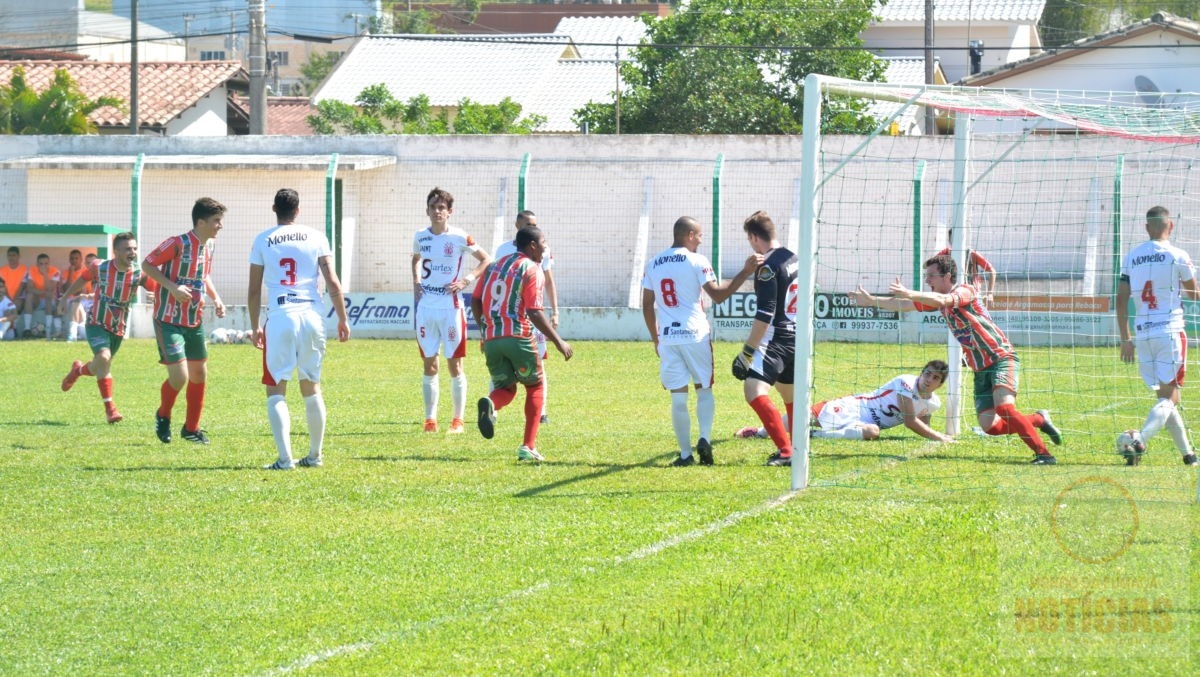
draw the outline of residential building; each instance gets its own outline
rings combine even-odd
[[[129,20],[110,14],[86,11],[82,0],[0,0],[0,43],[6,46],[72,52],[97,61],[130,61],[131,26]],[[138,58],[145,61],[179,61],[185,58],[184,42],[171,33],[146,22],[138,22]]]

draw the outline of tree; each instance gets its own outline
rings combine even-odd
[[[16,65],[8,86],[0,85],[0,134],[12,135],[61,134],[79,135],[96,133],[98,127],[87,118],[92,112],[107,106],[124,109],[124,101],[106,95],[91,101],[83,94],[65,69],[55,69],[54,79],[50,86],[40,93],[28,85],[24,68]]]
[[[337,53],[330,52],[326,53],[313,53],[300,67],[302,79],[296,86],[295,90],[296,94],[312,94],[332,71],[340,57]]]
[[[797,0],[694,0],[672,16],[648,22],[648,44],[634,49],[632,62],[621,64],[620,131],[626,133],[777,134],[800,132],[803,118],[803,78],[811,72],[872,81],[882,80],[884,66],[863,48],[859,36],[872,18],[873,0],[825,0],[816,3]],[[861,102],[830,97],[823,108],[822,125],[825,132],[866,133],[875,126]],[[598,133],[617,132],[617,103],[591,103],[576,112],[575,121]]]
[[[450,113],[444,110],[434,113],[427,96],[420,95],[403,102],[395,98],[384,84],[377,84],[365,88],[352,104],[331,100],[322,101],[317,106],[317,113],[306,118],[310,126],[317,134],[386,134],[391,133],[414,134],[529,134],[546,121],[543,116],[533,115],[521,118],[521,106],[507,97],[498,104],[480,104],[465,98],[458,103],[457,115],[451,120]]]
[[[1159,11],[1165,11],[1185,18],[1196,18],[1200,13],[1200,0],[1104,0],[1100,2],[1082,3],[1075,0],[1047,0],[1039,25],[1039,32],[1046,47],[1057,47],[1082,39],[1088,38],[1115,28],[1149,18]]]

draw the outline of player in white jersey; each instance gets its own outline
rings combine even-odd
[[[877,440],[882,430],[903,425],[925,438],[940,442],[954,442],[953,438],[934,430],[930,425],[931,415],[941,407],[935,391],[943,385],[948,374],[948,364],[940,360],[932,360],[924,366],[919,376],[900,375],[870,393],[851,395],[816,403],[811,410],[811,428],[813,437],[832,439]],[[736,432],[735,436],[767,438],[767,431],[763,428],[746,427]]]
[[[553,271],[554,263],[552,254],[546,250],[540,265],[543,272],[545,302],[549,303],[548,321],[557,330],[559,321],[559,306],[555,279]],[[516,231],[528,226],[538,227],[536,214],[529,210],[523,210],[516,215]],[[548,423],[547,407],[548,381],[546,370],[546,362],[543,362],[542,386],[543,392],[543,403],[540,415],[540,424]],[[518,252],[514,239],[499,245],[494,255],[494,260],[499,260],[504,257]],[[535,328],[534,333],[539,355],[544,361],[548,355],[546,337]]]
[[[291,453],[290,432],[290,415],[286,401],[286,386],[294,371],[298,372],[310,439],[309,454],[299,460],[299,465],[313,467],[323,465],[322,453],[326,419],[326,410],[319,382],[326,342],[324,327],[325,308],[318,286],[318,277],[322,276],[338,321],[337,329],[339,341],[348,341],[350,332],[340,281],[333,267],[332,251],[326,237],[316,230],[294,223],[299,211],[299,196],[295,190],[284,188],[276,193],[272,210],[276,213],[277,225],[257,235],[251,247],[248,304],[253,342],[264,349],[262,382],[267,389],[267,411],[279,457],[267,469],[286,470],[295,466]],[[260,327],[264,284],[266,288],[266,323]]]
[[[643,280],[642,305],[644,320],[660,359],[660,377],[663,387],[672,393],[672,423],[679,447],[679,456],[671,465],[687,466],[695,463],[690,442],[690,420],[687,399],[688,384],[694,382],[697,394],[696,412],[699,424],[699,438],[695,449],[702,465],[713,465],[711,432],[715,407],[713,392],[713,361],[711,331],[704,307],[702,292],[706,292],[715,303],[720,303],[733,294],[754,272],[763,258],[753,254],[734,278],[719,284],[707,258],[696,252],[702,241],[702,228],[694,218],[684,216],[674,222],[672,247],[653,257],[647,263]]]
[[[467,347],[465,305],[461,295],[484,271],[492,259],[465,231],[447,225],[453,210],[453,195],[435,186],[426,197],[426,212],[431,224],[414,235],[412,262],[413,285],[416,298],[415,316],[417,339],[424,365],[422,388],[425,408],[424,432],[437,432],[437,411],[439,395],[438,352],[444,350],[450,374],[453,414],[449,433],[463,433],[467,386],[466,376],[462,366]],[[469,271],[464,271],[467,253],[475,258],[478,264]]]
[[[1182,305],[1183,293],[1192,299],[1199,298],[1193,264],[1187,252],[1170,244],[1169,239],[1174,229],[1174,221],[1165,207],[1155,206],[1147,212],[1146,229],[1150,239],[1136,247],[1122,260],[1117,297],[1117,321],[1121,339],[1120,356],[1127,363],[1137,360],[1141,377],[1148,387],[1156,390],[1158,401],[1151,409],[1141,430],[1142,444],[1126,460],[1127,465],[1137,465],[1146,443],[1165,426],[1187,465],[1194,465],[1197,461],[1178,408],[1186,367],[1187,340]],[[1132,296],[1136,305],[1134,325],[1137,334],[1131,339],[1127,305]]]

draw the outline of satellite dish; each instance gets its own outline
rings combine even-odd
[[[1143,103],[1151,107],[1160,107],[1163,103],[1163,97],[1160,90],[1150,78],[1144,75],[1137,75],[1134,79],[1134,83],[1135,89]]]

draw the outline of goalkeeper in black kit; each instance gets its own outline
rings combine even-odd
[[[777,449],[766,463],[773,466],[791,466],[792,444],[781,415],[769,395],[772,385],[778,390],[784,402],[788,420],[792,420],[795,354],[795,326],[798,260],[795,254],[779,244],[774,223],[765,212],[759,210],[746,219],[743,227],[753,252],[764,255],[764,262],[755,272],[754,281],[757,311],[748,339],[731,367],[734,377],[744,381],[744,394],[747,402],[756,413]]]

